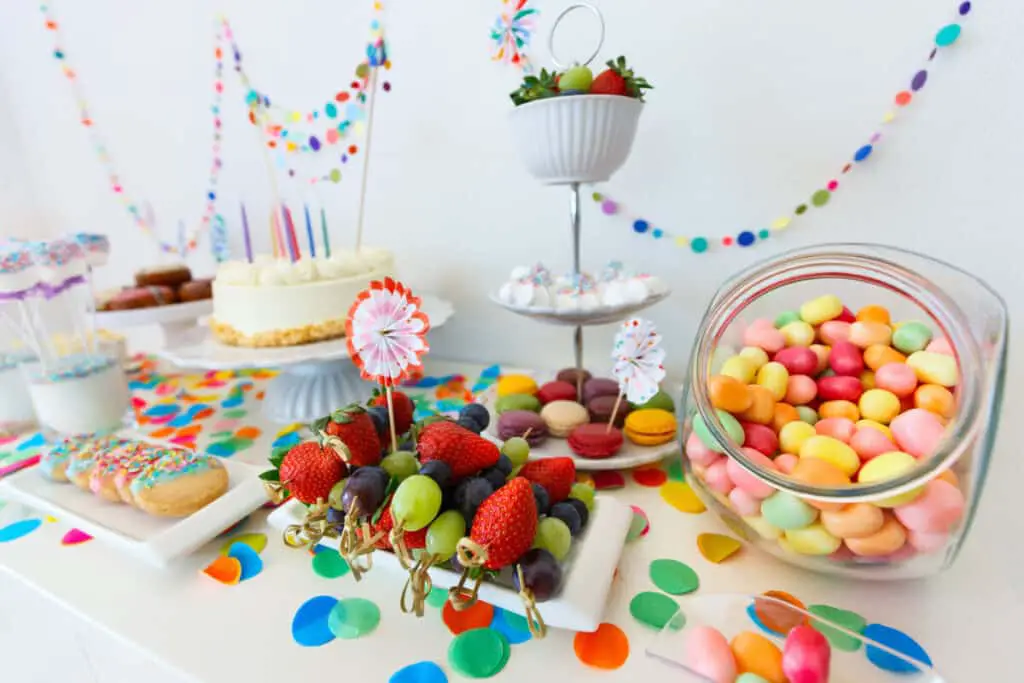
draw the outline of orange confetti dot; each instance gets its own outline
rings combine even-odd
[[[906,106],[911,102],[912,96],[909,91],[902,91],[896,95],[894,101],[897,106]]]
[[[618,627],[609,623],[602,623],[594,633],[577,633],[574,639],[574,651],[580,661],[590,666],[601,669],[612,670],[620,668],[628,658],[630,649],[627,635]]]
[[[197,436],[202,430],[202,426],[193,424],[194,425],[189,425],[179,430],[177,434],[178,437]]]
[[[57,23],[51,20],[47,20],[49,21],[46,21],[46,27],[51,30],[56,30],[57,28]]]
[[[165,438],[172,435],[176,429],[169,427],[165,427],[156,430],[150,433],[151,437],[159,439]]]
[[[275,140],[271,140],[267,142],[267,146],[271,148],[275,148],[277,146],[277,142]]]
[[[359,148],[355,145],[351,145],[348,149],[349,154],[353,155],[357,153]]]
[[[808,618],[802,613],[772,601],[760,600],[755,598],[754,606],[755,612],[762,624],[767,628],[777,633],[786,634],[795,627],[808,623]],[[805,604],[789,593],[783,591],[769,590],[762,595],[794,606],[802,610],[806,610]]]
[[[253,426],[247,426],[238,430],[236,434],[236,438],[256,440],[261,434],[261,430]]]
[[[222,49],[218,46],[215,50],[215,56],[218,60],[222,58]]]
[[[92,121],[88,118],[84,118],[83,120],[82,118],[82,124],[87,127],[92,125]]]
[[[478,628],[486,628],[491,624],[494,614],[493,607],[488,603],[479,600],[471,606],[461,611],[455,610],[450,601],[446,602],[442,610],[442,618],[445,624],[454,635]]]
[[[224,556],[218,556],[212,563],[202,570],[203,573],[215,580],[224,584],[230,585],[234,585],[239,583],[242,571],[241,563],[236,558]]]
[[[250,110],[248,116],[249,119],[251,123],[255,125],[256,121],[255,114],[253,110]]]

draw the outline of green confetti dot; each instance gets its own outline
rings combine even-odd
[[[433,607],[442,608],[447,601],[449,596],[447,591],[435,586],[430,591],[426,599],[427,604]]]
[[[467,631],[457,636],[451,643],[448,650],[449,664],[460,674],[468,678],[489,678],[500,672],[506,665],[511,652],[510,644],[505,636],[496,630],[488,628],[481,628]]]
[[[335,168],[331,170],[329,174],[329,178],[332,182],[336,183],[340,182],[341,178],[341,171]]]
[[[940,29],[936,36],[935,43],[940,47],[945,47],[953,44],[959,37],[961,33],[961,26],[957,24],[950,24]]]
[[[235,409],[226,411],[222,415],[226,418],[235,419],[239,419],[247,415],[248,411],[244,409]]]
[[[685,475],[682,466],[681,460],[675,459],[668,465],[667,471],[668,479],[676,481],[685,481]]]
[[[807,210],[808,208],[806,204],[802,204],[797,207],[796,206],[795,213],[796,215],[800,215],[804,214]]]
[[[327,103],[325,106],[325,114],[329,117],[334,119],[337,115],[337,106],[333,103]]]
[[[369,68],[368,64],[364,63],[359,65],[356,69],[356,76],[361,79],[367,77],[369,73]]]
[[[690,240],[690,248],[695,253],[703,253],[707,251],[709,245],[707,239],[703,237],[696,237]]]
[[[768,239],[770,236],[770,230],[766,229],[763,229],[758,232],[758,235],[759,239]]]
[[[831,193],[828,190],[822,189],[814,193],[811,198],[811,203],[816,207],[823,207],[828,203],[831,197]]]
[[[634,511],[633,515],[627,535],[627,542],[630,542],[640,538],[644,530],[648,525],[648,520],[642,515]]]
[[[312,563],[313,571],[319,576],[323,578],[330,579],[339,578],[349,573],[350,569],[348,564],[338,551],[334,550],[325,550],[317,553],[312,559]]]
[[[660,590],[673,595],[683,595],[696,591],[699,586],[699,578],[697,574],[688,564],[672,559],[659,559],[651,562],[649,572],[651,580]]]
[[[593,192],[592,197],[593,201],[598,202],[602,201],[603,197],[601,193],[597,192]]]
[[[671,623],[674,630],[679,630],[685,623],[685,619],[676,615],[681,615],[677,602],[664,594],[647,591],[636,594],[630,603],[630,614],[639,622],[660,631]]]
[[[811,620],[811,626],[823,634],[834,647],[842,651],[849,652],[857,651],[862,646],[862,641],[835,628],[830,623],[854,633],[862,633],[867,625],[866,619],[855,612],[821,604],[807,606],[808,612],[829,621],[830,625],[818,620]]]
[[[380,611],[376,604],[371,601],[361,598],[347,598],[339,601],[328,615],[328,629],[339,639],[355,639],[368,634],[375,630],[379,624],[380,618]]]

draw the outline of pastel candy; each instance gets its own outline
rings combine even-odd
[[[776,527],[785,531],[804,528],[811,525],[818,518],[818,510],[793,495],[783,491],[779,491],[770,496],[763,501],[761,507],[761,513],[764,519]]]
[[[787,683],[782,667],[782,651],[770,640],[761,634],[748,631],[744,631],[736,635],[730,643],[730,647],[734,656],[738,672],[753,673],[772,683]]]
[[[729,438],[737,444],[741,444],[744,439],[743,429],[739,422],[729,413],[722,410],[716,410],[717,416]],[[701,414],[693,417],[693,430],[704,445],[711,450],[721,451],[721,447],[717,440],[711,433]]]
[[[856,404],[848,400],[830,400],[819,405],[819,416],[822,418],[841,417],[856,421],[860,420],[860,415],[859,410]]]
[[[892,432],[889,426],[880,423],[872,420],[861,419],[856,422],[857,429],[866,428],[874,429],[885,435],[889,439],[893,438]]]
[[[783,531],[769,522],[763,517],[759,515],[743,516],[743,521],[755,531],[762,538],[766,540],[777,540],[783,536]]]
[[[791,453],[780,453],[773,461],[777,468],[782,472],[786,474],[791,474],[800,462],[799,457]]]
[[[770,360],[768,353],[764,350],[755,346],[748,346],[750,347],[745,347],[739,352],[739,356],[749,361],[754,365],[755,369],[758,369]]]
[[[857,478],[860,483],[871,483],[887,481],[904,475],[916,468],[917,460],[910,454],[899,451],[895,451],[882,454],[866,462],[857,474]],[[894,507],[904,505],[917,498],[923,492],[923,486],[898,495],[875,502],[882,507]]]
[[[752,497],[761,500],[772,494],[775,489],[770,485],[760,480],[745,469],[736,461],[731,458],[727,458],[726,470],[732,483],[743,490]],[[752,448],[743,448],[742,452],[754,465],[763,470],[777,471],[775,464],[771,459],[762,453]],[[755,510],[742,514],[757,514]]]
[[[946,387],[955,386],[958,382],[958,370],[955,358],[944,354],[925,351],[919,351],[908,356],[906,362],[915,372],[919,380],[923,383],[936,384]]]
[[[820,340],[826,344],[831,345],[841,341],[845,342],[849,340],[851,324],[847,322],[836,320],[832,320],[822,324],[818,331],[818,336]]]
[[[930,533],[932,532],[923,532],[907,529],[907,541],[908,545],[918,552],[924,554],[928,554],[940,552],[946,548],[950,539],[950,534],[942,532]]]
[[[764,425],[750,422],[741,423],[744,433],[743,445],[760,452],[767,456],[774,456],[779,447],[779,439],[774,430]]]
[[[801,375],[808,375],[815,374],[818,362],[817,356],[810,348],[801,346],[794,346],[785,348],[776,353],[772,360],[783,365],[790,374]]]
[[[814,400],[817,394],[817,384],[814,379],[807,375],[791,375],[789,377],[786,393],[784,398],[785,402],[798,407],[809,403]]]
[[[745,346],[759,347],[771,355],[786,346],[786,338],[782,332],[774,327],[771,322],[765,321],[761,324],[754,323],[743,332],[743,342]]]
[[[728,473],[727,466],[730,458],[720,458],[708,466],[704,474],[705,481],[711,490],[727,496],[735,486]]]
[[[814,373],[815,375],[819,374],[828,368],[828,364],[831,348],[830,346],[821,344],[812,344],[809,348],[816,355],[818,362]]]
[[[840,299],[834,295],[823,295],[805,303],[799,309],[800,318],[805,322],[811,325],[819,325],[838,317],[843,312],[843,305]]]
[[[843,340],[838,340],[832,344],[828,358],[828,365],[837,375],[857,377],[864,371],[865,365],[862,354],[859,348],[851,342]]]
[[[840,400],[853,402],[858,400],[863,392],[863,387],[858,376],[836,376],[822,377],[817,380],[817,396],[824,401]]]
[[[919,458],[927,458],[934,453],[945,434],[945,427],[936,415],[926,410],[915,408],[904,413],[893,419],[890,425],[895,442],[903,450]]]
[[[799,453],[800,459],[813,458],[825,460],[836,467],[848,476],[854,475],[860,467],[860,460],[855,451],[848,445],[837,439],[826,436],[816,435],[806,440],[801,447]]]
[[[907,354],[911,354],[925,349],[931,341],[932,337],[932,331],[930,327],[923,322],[915,321],[912,321],[901,324],[893,334],[892,339],[892,345],[900,351]]]
[[[955,356],[954,350],[948,339],[944,337],[939,337],[929,343],[925,350],[929,352],[942,354],[950,356]]]
[[[889,311],[885,307],[875,304],[871,304],[865,306],[859,310],[856,315],[856,320],[861,321],[878,322],[886,325],[890,324],[891,319]]]
[[[746,358],[739,356],[732,356],[725,361],[718,374],[731,377],[746,385],[753,382],[757,368],[754,363]]]
[[[782,669],[789,683],[828,683],[830,670],[831,649],[825,636],[810,626],[800,625],[790,630],[784,642],[782,653]]]
[[[904,363],[889,363],[877,369],[874,374],[874,386],[879,389],[884,389],[901,398],[913,394],[918,385],[917,376],[913,369]]]
[[[846,505],[837,510],[823,511],[821,515],[821,523],[828,532],[835,536],[843,539],[868,537],[880,530],[885,520],[884,514],[881,509],[871,504],[858,502]]]
[[[900,413],[901,407],[900,399],[893,393],[884,389],[870,389],[862,394],[858,402],[858,407],[862,418],[873,420],[883,424],[887,424]]]
[[[722,633],[710,626],[692,626],[687,631],[684,653],[686,667],[714,683],[733,683],[737,673],[736,661],[729,643]]]
[[[892,331],[889,326],[878,322],[862,321],[857,321],[851,325],[849,341],[856,346],[860,348],[865,349],[873,345],[888,345],[890,342]]]
[[[800,482],[813,486],[824,488],[840,488],[850,485],[850,478],[833,464],[825,460],[813,458],[801,458],[791,473],[792,478]],[[809,499],[804,501],[812,507],[822,510],[832,510],[842,508],[842,503],[827,502]]]
[[[691,432],[687,439],[686,446],[686,455],[693,464],[705,467],[709,465],[719,457],[719,453],[705,446],[695,432]]]
[[[751,495],[741,488],[738,487],[733,489],[729,492],[728,497],[731,506],[736,512],[742,516],[759,516],[761,499]]]
[[[809,346],[814,342],[815,336],[815,329],[809,324],[802,321],[796,321],[787,324],[779,330],[784,337],[786,346]]]
[[[914,393],[914,407],[926,410],[946,419],[950,418],[954,415],[956,408],[956,401],[952,393],[944,387],[932,384],[926,384],[918,387]]]
[[[772,422],[777,401],[774,397],[771,391],[759,385],[751,385],[748,388],[752,396],[752,402],[750,407],[738,415],[740,419],[761,424],[768,424]]]
[[[781,449],[788,453],[798,453],[805,442],[810,438],[816,435],[816,425],[812,425],[802,421],[794,421],[783,426],[779,433],[779,441]]]
[[[818,421],[818,414],[814,409],[806,406],[797,406],[796,408],[798,413],[799,419],[804,422],[813,425]]]
[[[802,555],[823,556],[832,555],[842,544],[841,539],[829,533],[827,529],[820,524],[813,524],[804,528],[785,531],[785,539],[792,551]]]
[[[955,486],[943,480],[934,480],[925,485],[923,493],[910,503],[895,508],[894,513],[896,517],[907,529],[920,532],[935,533],[947,532],[963,517],[966,504],[963,493]]]
[[[712,404],[715,408],[733,413],[741,413],[751,406],[753,398],[746,384],[733,377],[725,375],[716,375],[709,379],[707,389]]]
[[[771,392],[776,401],[780,401],[785,397],[788,386],[789,373],[784,365],[774,361],[766,364],[757,371],[756,380],[757,384],[766,388]]]
[[[821,435],[828,436],[839,440],[845,443],[849,443],[856,430],[855,424],[851,419],[838,417],[840,418],[828,418],[821,420],[814,425],[816,433]]]
[[[744,673],[735,679],[735,683],[769,683],[766,679],[756,674],[747,672],[749,673]]]
[[[906,532],[903,526],[894,518],[887,515],[883,525],[876,533],[860,538],[850,538],[844,540],[845,545],[856,555],[868,557],[880,557],[889,555],[901,549],[906,541]]]
[[[885,453],[898,450],[897,446],[882,432],[872,427],[859,427],[850,440],[850,445],[862,460],[866,461]]]
[[[904,363],[907,357],[886,344],[876,344],[870,346],[864,350],[864,363],[871,369],[876,371],[885,364],[892,363]]]
[[[773,414],[770,427],[777,432],[781,430],[787,423],[799,421],[799,414],[794,406],[784,402],[776,402],[773,410]]]
[[[801,320],[799,311],[784,311],[775,318],[774,325],[777,328],[781,328],[790,323]]]

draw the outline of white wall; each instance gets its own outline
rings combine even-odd
[[[772,221],[822,185],[873,131],[887,105],[923,61],[936,29],[955,17],[956,0],[810,2],[599,0],[610,21],[605,58],[626,52],[655,85],[631,161],[606,189],[663,224],[718,236]],[[502,4],[496,0],[425,2],[396,0],[386,3],[394,90],[380,98],[369,191],[368,228],[372,242],[394,248],[408,281],[456,300],[459,315],[433,339],[436,351],[446,355],[554,366],[571,360],[570,332],[521,321],[489,304],[486,295],[513,265],[540,260],[565,267],[570,258],[565,190],[542,188],[528,178],[514,155],[504,118],[517,75],[489,61],[488,28]],[[847,178],[830,205],[763,247],[702,256],[632,234],[625,219],[603,217],[586,201],[584,261],[595,268],[614,255],[669,278],[676,293],[651,313],[664,330],[674,370],[684,363],[700,312],[719,281],[739,268],[784,249],[829,240],[869,240],[919,248],[984,274],[1020,316],[1021,186],[1021,3],[978,3],[957,46],[941,54],[927,87],[892,126],[873,159]],[[130,3],[109,0],[56,3],[66,37],[65,47],[129,189],[151,201],[170,238],[178,218],[197,219],[208,160],[211,45],[214,10],[223,10],[234,24],[250,73],[279,100],[312,109],[347,80],[364,47],[370,0],[330,3],[323,0]],[[60,227],[107,231],[116,245],[106,284],[124,283],[138,264],[157,258],[153,244],[136,230],[108,188],[51,51],[51,39],[34,2],[7,3],[0,29],[0,79],[23,153],[0,160],[0,178],[17,177],[26,168],[44,219]],[[239,246],[237,204],[243,198],[259,226],[270,203],[268,179],[229,63],[222,204]],[[324,192],[336,244],[351,240],[359,168],[350,168],[343,183]],[[611,331],[588,334],[588,357],[595,368],[605,363]],[[565,2],[538,0],[543,31]],[[281,180],[290,199],[300,202],[304,191]],[[546,64],[544,35],[537,40],[537,58]],[[210,267],[206,255],[192,264],[199,270]]]

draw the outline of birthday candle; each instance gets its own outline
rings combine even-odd
[[[241,208],[243,228],[243,232],[244,244],[247,261],[252,264],[253,258],[250,232],[244,203],[241,203]]]
[[[281,231],[280,222],[276,210],[272,208],[270,214],[269,226],[270,228],[272,249],[274,258],[278,258],[283,248],[283,243],[281,239]]]
[[[315,241],[308,205],[304,205],[304,209],[306,228],[307,235],[309,246],[309,253],[311,258],[315,258]]]
[[[322,207],[320,214],[321,220],[321,226],[325,256],[329,259],[331,255],[325,211]]]
[[[282,205],[282,212],[284,221],[285,231],[284,239],[291,261],[294,262],[298,259],[299,251],[294,229],[294,225],[290,211],[286,205]]]

